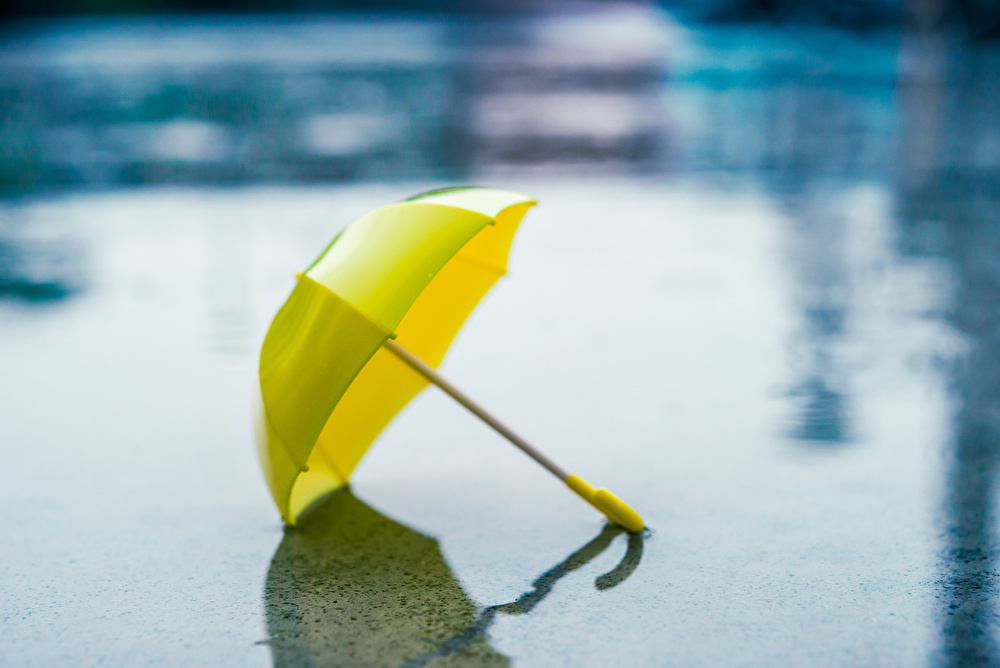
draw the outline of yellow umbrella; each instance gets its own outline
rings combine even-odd
[[[610,519],[635,533],[645,528],[639,515],[607,490],[596,490],[577,476],[569,474],[442,378],[435,369],[468,315],[499,277],[505,274],[511,240],[521,220],[535,200],[516,193],[486,188],[452,188],[432,191],[364,215],[346,227],[304,273],[269,328],[262,347],[259,366],[260,402],[257,418],[258,455],[271,492],[284,520],[291,525],[313,503],[347,482],[368,447],[391,420],[429,382],[439,386],[560,479]]]

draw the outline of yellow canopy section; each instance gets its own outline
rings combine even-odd
[[[482,297],[505,271],[513,234],[534,200],[516,193],[486,188],[458,188],[434,191],[370,212],[347,227],[308,269],[272,323],[260,352],[260,405],[257,423],[258,454],[272,495],[285,521],[292,524],[310,504],[347,481],[367,449],[394,416],[428,383],[381,345],[391,336],[432,366],[438,366],[455,335]]]

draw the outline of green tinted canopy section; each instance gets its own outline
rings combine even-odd
[[[257,415],[258,454],[274,499],[286,522],[293,523],[310,504],[346,482],[371,443],[399,411],[428,383],[381,345],[392,336],[427,363],[438,367],[452,340],[474,308],[505,270],[511,242],[521,220],[535,200],[519,194],[490,188],[460,188],[434,191],[368,213],[346,227],[303,275],[268,330],[260,356],[260,403]]]

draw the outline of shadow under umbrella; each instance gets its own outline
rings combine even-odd
[[[509,659],[488,646],[485,633],[496,614],[526,614],[551,592],[556,581],[594,559],[624,530],[609,523],[599,535],[533,582],[532,589],[513,602],[480,610],[468,597],[449,568],[436,541],[378,513],[354,496],[349,488],[341,488],[305,516],[297,527],[288,529],[271,562],[266,579],[264,597],[268,641],[275,666],[423,666],[433,661],[436,666],[507,666]],[[630,535],[626,555],[613,570],[597,578],[595,585],[602,591],[620,584],[637,568],[642,552],[642,536]]]

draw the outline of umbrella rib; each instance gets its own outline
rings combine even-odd
[[[517,434],[442,376],[436,370],[393,339],[387,339],[384,345],[392,353],[426,379],[436,385],[533,459],[565,483],[571,475]]]

